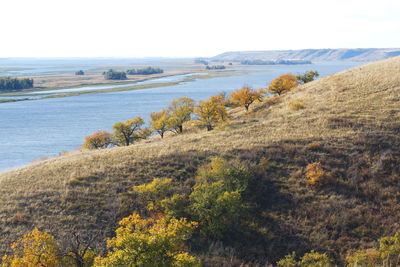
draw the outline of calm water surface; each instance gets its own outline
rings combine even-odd
[[[57,156],[61,151],[69,151],[76,150],[82,143],[84,137],[98,130],[111,130],[112,125],[116,122],[126,120],[140,115],[147,120],[151,112],[158,111],[167,106],[174,98],[186,96],[199,100],[205,99],[222,91],[231,92],[239,88],[244,84],[248,84],[256,88],[265,88],[270,81],[281,74],[289,72],[296,74],[315,68],[323,76],[338,72],[362,64],[351,62],[340,62],[338,63],[320,63],[312,65],[282,66],[259,66],[243,67],[242,69],[256,69],[272,70],[268,72],[255,72],[244,75],[206,79],[200,79],[184,83],[180,85],[132,91],[83,95],[72,97],[5,103],[0,104],[0,171],[2,171],[30,163],[35,160],[45,157]]]

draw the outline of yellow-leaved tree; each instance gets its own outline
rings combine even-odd
[[[195,108],[195,112],[198,117],[199,124],[205,126],[208,131],[212,130],[217,123],[220,122],[225,121],[228,117],[227,111],[225,105],[225,99],[220,95],[215,96],[211,96],[209,100],[200,101],[199,105]]]
[[[256,91],[254,90],[250,87],[246,85],[240,89],[232,93],[231,92],[231,96],[230,101],[244,107],[247,111],[252,103],[258,100],[258,101],[262,101],[262,95],[260,91]]]
[[[195,101],[191,98],[187,97],[182,97],[176,99],[171,102],[168,108],[168,109],[170,113],[169,123],[171,127],[172,128],[178,133],[182,133],[183,131],[183,124],[188,121],[189,121],[194,110],[195,105]]]
[[[143,139],[147,137],[148,133],[145,129],[141,129],[144,124],[144,120],[140,117],[136,117],[136,118],[123,122],[119,122],[113,125],[114,134],[117,142],[119,146],[127,146],[133,143],[138,140]]]
[[[13,253],[10,255],[4,255],[2,259],[3,260],[2,267],[18,267],[25,266],[29,267],[44,266],[49,267],[68,266],[68,259],[62,256],[63,254],[61,249],[55,241],[52,235],[41,231],[35,228],[32,232],[25,235],[20,239],[11,245]]]
[[[151,122],[151,128],[155,131],[163,138],[165,133],[166,132],[171,129],[170,124],[170,117],[167,110],[163,109],[162,111],[158,112],[154,112],[150,114]]]
[[[133,214],[125,218],[120,221],[120,226],[116,231],[116,237],[107,240],[108,254],[104,257],[96,257],[94,266],[185,266],[189,267],[194,266],[200,266],[200,262],[196,257],[192,256],[186,251],[185,242],[191,235],[197,225],[195,222],[189,222],[184,218],[178,220],[174,218],[170,219],[163,217],[156,219],[151,218],[147,219],[143,219],[137,214]]]
[[[273,94],[276,94],[281,95],[281,94],[286,92],[299,85],[298,84],[297,77],[292,74],[288,73],[289,74],[284,74],[273,80],[270,84],[268,88],[268,91]]]

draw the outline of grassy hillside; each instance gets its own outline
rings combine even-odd
[[[262,103],[246,114],[242,108],[232,110],[230,123],[210,132],[199,131],[183,135],[169,136],[163,140],[155,138],[131,146],[98,151],[77,152],[35,163],[29,166],[0,174],[0,224],[1,252],[5,252],[11,241],[36,227],[50,232],[59,238],[68,231],[78,231],[85,235],[91,232],[101,232],[98,241],[112,234],[119,219],[130,214],[137,208],[135,196],[129,193],[131,187],[149,181],[154,177],[170,177],[183,185],[192,183],[199,166],[209,161],[210,157],[218,155],[230,160],[238,160],[249,164],[265,162],[262,176],[265,181],[265,202],[260,204],[256,217],[263,229],[257,229],[257,234],[229,244],[233,250],[215,249],[208,253],[216,257],[229,257],[232,253],[237,257],[246,261],[273,262],[294,250],[303,253],[312,249],[327,252],[339,262],[348,249],[372,246],[377,238],[400,230],[399,180],[400,170],[400,56],[386,60],[373,63],[311,82],[283,96],[277,104]],[[320,162],[331,180],[321,188],[313,188],[307,185],[304,176],[305,167],[312,162]]]

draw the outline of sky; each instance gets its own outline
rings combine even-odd
[[[400,0],[249,0],[106,0],[1,0],[0,5],[0,57],[203,57],[213,56],[226,51],[272,50],[318,48],[400,48]]]

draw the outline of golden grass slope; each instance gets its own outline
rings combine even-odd
[[[169,136],[163,140],[156,138],[125,147],[97,151],[75,152],[0,174],[0,225],[1,251],[5,251],[10,242],[34,227],[38,227],[60,235],[62,231],[78,228],[83,231],[93,231],[109,227],[112,232],[118,219],[125,211],[123,195],[132,185],[147,181],[153,177],[172,177],[183,180],[193,172],[200,163],[212,155],[221,155],[231,157],[240,156],[241,152],[284,142],[312,143],[317,141],[332,145],[337,149],[347,150],[361,136],[381,136],[398,140],[400,125],[400,56],[386,60],[372,63],[320,79],[302,86],[281,97],[281,102],[270,107],[265,103],[261,103],[245,114],[243,107],[231,111],[233,118],[230,123],[210,132],[199,131],[182,135]],[[303,108],[295,109],[291,108],[291,103],[301,103]]]

